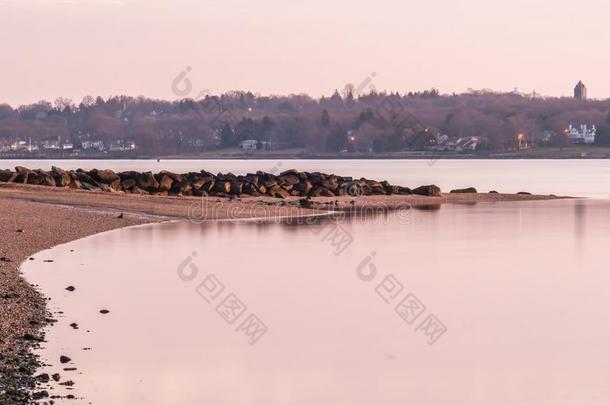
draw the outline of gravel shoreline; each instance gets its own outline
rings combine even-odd
[[[517,194],[448,194],[441,197],[425,197],[412,195],[352,197],[320,197],[312,199],[308,209],[302,207],[298,198],[276,199],[269,197],[253,197],[230,200],[211,197],[197,198],[126,195],[15,184],[0,184],[0,233],[3,237],[0,246],[0,404],[32,403],[37,392],[35,373],[39,364],[32,350],[44,339],[43,327],[48,324],[50,316],[47,310],[45,298],[19,274],[20,264],[39,251],[91,235],[128,226],[178,219],[210,220],[261,217],[292,217],[332,210],[352,211],[357,214],[359,210],[404,208],[406,206],[437,206],[444,203],[457,203],[470,204],[482,202],[545,200],[560,197]]]

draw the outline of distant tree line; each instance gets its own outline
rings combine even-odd
[[[266,147],[275,149],[302,148],[319,152],[382,152],[406,150],[422,150],[434,145],[440,133],[452,138],[479,136],[482,141],[480,147],[491,151],[514,150],[516,134],[524,134],[528,142],[562,146],[567,142],[565,132],[568,125],[598,125],[597,144],[610,146],[610,100],[581,101],[568,98],[534,98],[510,93],[472,92],[456,95],[442,95],[436,90],[406,94],[373,92],[356,95],[352,87],[346,87],[342,94],[337,91],[331,96],[314,99],[306,95],[274,96],[258,96],[248,92],[232,92],[195,100],[164,101],[139,97],[117,96],[106,99],[87,96],[78,104],[61,97],[52,103],[45,101],[14,108],[6,104],[0,105],[0,141],[9,142],[19,139],[42,141],[61,138],[69,141],[100,140],[107,142],[128,139],[137,143],[139,149],[153,153],[201,150],[237,147],[242,140],[254,139]]]

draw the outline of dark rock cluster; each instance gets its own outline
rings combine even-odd
[[[435,185],[422,186],[415,189],[393,185],[385,181],[378,181],[362,178],[358,179],[316,172],[301,172],[294,170],[288,170],[277,175],[260,171],[243,175],[235,175],[231,173],[215,175],[204,170],[181,174],[163,171],[157,173],[129,171],[116,173],[111,170],[101,170],[95,169],[87,171],[81,169],[68,171],[53,166],[51,171],[33,170],[19,166],[14,170],[0,170],[0,182],[6,182],[78,189],[141,194],[187,196],[210,196],[225,197],[246,195],[253,196],[269,196],[278,198],[295,197],[330,197],[346,195],[354,196],[371,195],[414,194],[428,196],[441,196],[441,190]]]

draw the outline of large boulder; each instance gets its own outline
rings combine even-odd
[[[289,169],[280,173],[280,178],[281,176],[292,175],[299,176],[300,174],[300,172],[295,169]]]
[[[68,185],[69,188],[74,189],[81,189],[82,187],[82,186],[79,180],[75,178],[71,178],[71,182]]]
[[[244,183],[242,191],[245,195],[246,194],[253,196],[259,196],[261,195],[257,188],[254,184],[247,182],[248,183]]]
[[[450,193],[457,194],[462,194],[477,193],[477,189],[473,187],[467,187],[469,188],[458,189],[454,189],[450,191]]]
[[[96,185],[97,182],[87,173],[79,169],[80,170],[74,171],[76,172],[71,172],[71,175],[82,183],[86,183],[92,185]]]
[[[174,181],[182,181],[184,176],[182,174],[178,174],[164,170],[155,175],[159,179],[163,178],[162,177],[162,176],[166,176],[173,180]]]
[[[109,191],[114,192],[122,191],[122,185],[121,180],[118,176],[116,179],[109,184],[108,183]]]
[[[13,179],[14,173],[10,170],[0,170],[0,182],[9,182]]]
[[[177,182],[173,182],[171,189],[171,192],[175,194],[184,195],[192,195],[192,192],[193,188],[190,182],[185,178],[182,179],[184,180]]]
[[[262,185],[266,188],[271,188],[277,185],[278,183],[277,179],[272,177],[268,177],[263,180]]]
[[[255,186],[258,190],[258,192],[264,195],[265,194],[267,194],[267,188],[262,184],[258,184],[260,185]]]
[[[248,173],[245,177],[248,182],[253,184],[258,186],[260,178],[258,175],[250,173]]]
[[[16,167],[16,172],[14,177],[13,182],[27,184],[29,175],[31,172],[30,170],[22,167]]]
[[[140,174],[139,172],[133,171],[125,171],[127,172],[122,172],[118,173],[118,174],[121,179],[121,181],[123,181],[127,179],[133,179],[135,180]]]
[[[190,181],[192,186],[193,190],[197,190],[201,189],[206,182],[206,179],[199,177],[195,178],[194,178]]]
[[[143,173],[136,177],[137,186],[141,189],[149,191],[155,191],[159,189],[159,182],[155,178],[152,172],[147,172]]]
[[[55,180],[53,176],[50,174],[42,170],[36,170],[38,171],[34,171],[41,177],[41,182],[40,184],[44,186],[56,187],[57,185]]]
[[[92,191],[100,189],[93,184],[86,182],[81,182],[81,188],[86,190],[91,191]]]
[[[322,181],[321,186],[329,190],[334,191],[338,189],[339,185],[338,179],[334,176],[331,176]]]
[[[339,194],[342,195],[346,195],[354,197],[360,196],[364,194],[363,189],[364,184],[361,183],[357,181],[350,181],[342,184],[341,189],[340,187]]]
[[[94,169],[89,172],[92,178],[93,178],[98,182],[104,183],[105,184],[109,184],[115,181],[115,180],[119,179],[119,176],[113,171],[108,169],[104,170],[100,170]]]
[[[230,194],[234,195],[238,195],[242,194],[243,184],[243,182],[239,181],[233,181],[231,184]]]
[[[382,186],[384,190],[387,195],[396,194],[398,194],[393,191],[396,191],[392,185],[388,182],[387,181],[383,181],[382,183],[381,181],[381,186]]]
[[[385,195],[387,194],[386,189],[383,185],[383,184],[377,181],[372,181],[368,180],[367,183],[371,190],[371,194],[376,195]]]
[[[161,192],[168,191],[172,189],[172,185],[174,181],[170,176],[163,174],[165,175],[162,175],[159,181],[159,189]]]
[[[135,179],[131,178],[125,178],[121,183],[123,189],[127,190],[133,188],[137,183]]]
[[[424,185],[412,190],[412,194],[424,196],[435,196],[439,197],[442,196],[441,190],[438,186],[434,185]]]
[[[276,185],[269,188],[268,192],[272,197],[279,198],[285,198],[290,196],[290,193],[286,190],[280,186]]]
[[[308,196],[313,188],[313,186],[309,180],[306,179],[301,182],[295,185],[294,188],[296,190],[303,196]]]
[[[143,190],[136,185],[130,189],[130,192],[133,194],[135,194],[145,195],[150,194],[147,191]]]
[[[215,180],[213,179],[206,181],[200,189],[208,194],[213,191],[215,184]]]
[[[328,197],[334,197],[335,195],[332,191],[327,188],[323,187],[317,187],[311,194],[312,197],[321,197],[319,196]]]
[[[62,169],[52,165],[51,174],[55,180],[57,186],[60,187],[65,187],[69,186],[72,180],[69,174],[69,173]]]
[[[31,171],[28,173],[27,184],[36,185],[42,185],[44,181],[44,177],[43,176],[40,172],[36,171]]]
[[[300,181],[299,177],[297,175],[293,174],[283,174],[279,176],[279,180],[284,184],[292,185],[293,186],[299,183]]]
[[[214,190],[213,191],[217,193],[222,193],[229,194],[231,190],[231,183],[232,182],[224,180],[226,181],[216,181],[214,186]]]

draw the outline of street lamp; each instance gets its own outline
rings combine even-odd
[[[518,148],[519,150],[522,149],[523,145],[523,143],[525,136],[523,133],[519,133],[517,136],[518,144]]]

